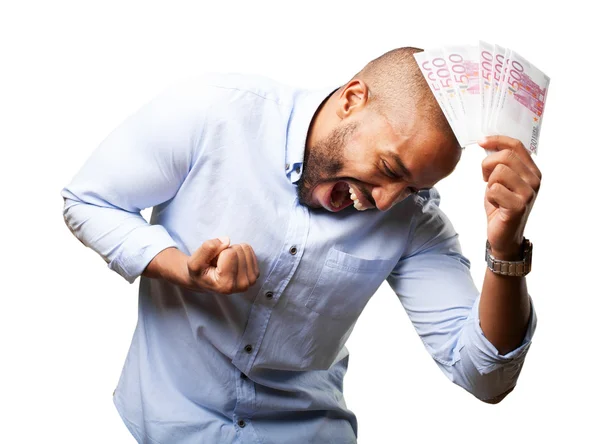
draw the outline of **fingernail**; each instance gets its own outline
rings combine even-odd
[[[229,239],[226,235],[225,237],[219,237],[220,242],[224,244],[228,244],[230,240]]]

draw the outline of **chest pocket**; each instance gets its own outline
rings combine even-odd
[[[362,312],[368,301],[392,270],[396,262],[392,260],[374,259],[365,259],[331,248],[328,253],[326,260],[315,285],[305,305],[312,310],[320,314],[337,319],[356,318]]]

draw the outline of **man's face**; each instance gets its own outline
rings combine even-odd
[[[307,150],[303,173],[298,183],[299,202],[313,208],[324,208],[335,213],[352,205],[359,210],[373,209],[386,210],[420,189],[434,186],[437,182],[451,173],[460,159],[461,149],[451,141],[445,139],[423,119],[414,119],[410,122],[403,122],[401,128],[395,128],[382,114],[373,112],[362,112],[354,118],[344,119],[330,133]]]

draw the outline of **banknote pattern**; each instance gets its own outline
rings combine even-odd
[[[549,77],[514,50],[480,40],[479,45],[455,45],[423,51],[414,55],[419,67],[459,142],[462,147],[475,143],[484,136],[500,134],[509,136],[520,140],[529,152],[537,154],[544,110],[550,81]]]

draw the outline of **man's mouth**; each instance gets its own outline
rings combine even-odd
[[[352,185],[344,181],[339,181],[332,186],[328,194],[325,195],[322,203],[329,211],[337,212],[342,210],[353,204],[356,209],[360,211],[363,211],[371,207],[368,203],[367,199],[356,189],[352,187]]]

